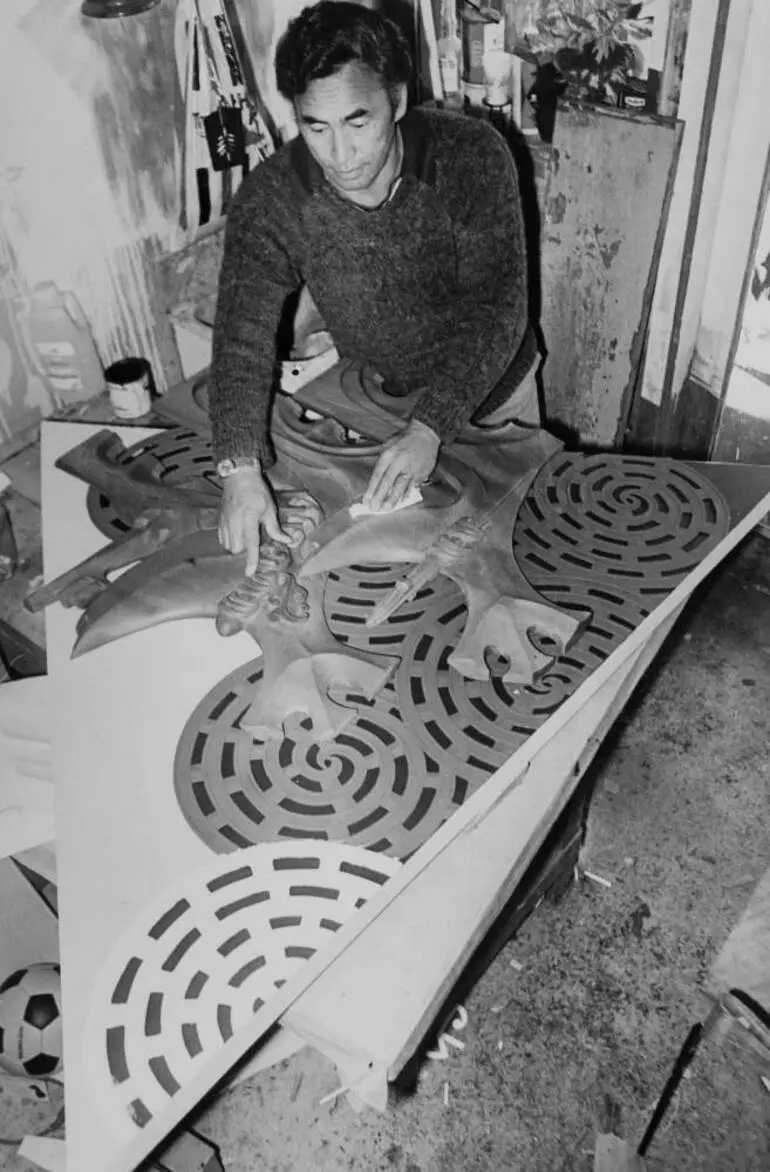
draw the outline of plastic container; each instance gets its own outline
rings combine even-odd
[[[484,76],[485,100],[486,104],[492,107],[501,108],[511,104],[512,88],[512,68],[513,60],[512,55],[500,50],[493,50],[484,54],[482,61]]]
[[[69,291],[61,292],[53,281],[35,286],[28,304],[18,315],[18,324],[31,360],[40,374],[49,385],[53,398],[60,406],[94,397],[103,391],[105,384],[104,372],[86,318],[76,297]]]

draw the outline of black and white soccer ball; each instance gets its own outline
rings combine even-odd
[[[35,963],[17,970],[0,983],[0,1070],[12,1075],[33,1079],[53,1076],[62,1069],[62,1025],[60,965],[51,963]]]

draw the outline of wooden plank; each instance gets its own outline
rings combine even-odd
[[[19,1148],[19,1156],[47,1172],[69,1172],[66,1166],[66,1146],[64,1140],[40,1136],[26,1136]]]
[[[664,621],[634,655],[624,661],[564,727],[531,758],[527,770],[495,805],[493,818],[486,816],[466,825],[454,842],[378,918],[326,974],[311,987],[285,1016],[287,1024],[338,1063],[340,1054],[347,1055],[350,1071],[370,1069],[373,1076],[355,1092],[373,1106],[385,1107],[384,1079],[394,1079],[411,1058],[476,948],[509,899],[635,687],[679,615],[679,609]]]
[[[542,237],[543,329],[549,353],[543,372],[547,421],[557,433],[568,433],[572,442],[613,448],[622,437],[634,387],[644,333],[645,306],[655,275],[658,241],[662,239],[670,178],[675,168],[681,129],[676,123],[652,117],[633,117],[596,107],[567,107],[558,114],[554,139],[554,158],[545,200]]]
[[[733,454],[742,450],[752,452],[749,458],[763,463],[768,449],[766,436],[770,428],[770,410],[766,409],[769,392],[768,376],[742,368],[736,360],[740,354],[751,284],[757,266],[765,260],[761,252],[764,240],[770,238],[770,146],[765,159],[764,174],[755,217],[753,221],[748,261],[745,266],[737,308],[723,372],[717,364],[714,376],[718,379],[722,373],[723,381],[713,389],[719,394],[718,418],[711,437],[710,455],[714,458],[739,458]]]
[[[718,398],[722,396],[733,359],[748,284],[752,274],[770,180],[770,108],[763,98],[766,88],[766,46],[770,41],[770,5],[753,5],[749,30],[726,154],[723,158],[723,184],[718,212],[712,236],[707,275],[703,283],[702,303],[691,368],[691,376],[709,388],[712,395]]]
[[[153,1172],[223,1172],[219,1151],[215,1145],[196,1132],[183,1130],[175,1139],[156,1156]]]
[[[723,186],[733,160],[725,158],[735,134],[735,124],[740,80],[743,72],[747,37],[753,0],[730,0],[720,7],[717,19],[707,89],[707,99],[696,160],[693,195],[686,226],[682,266],[670,329],[671,337],[664,378],[659,440],[656,451],[673,451],[668,438],[673,407],[686,378],[695,349],[709,265],[711,260]],[[741,215],[737,207],[732,214]],[[752,109],[751,122],[755,121]]]
[[[767,414],[763,418],[754,410],[742,410],[736,405],[722,405],[713,445],[713,458],[719,460],[752,460],[767,463],[770,453],[770,419]],[[762,393],[770,402],[770,387],[735,366],[731,376],[730,385],[734,395],[737,383],[744,396],[747,390],[758,395]]]
[[[757,886],[738,922],[730,933],[710,969],[707,984],[707,989],[718,996],[737,988],[751,997],[770,1014],[770,867]]]
[[[0,690],[0,857],[13,855],[51,841],[55,837],[53,764],[48,716],[48,680],[42,677],[5,683]]]
[[[612,1134],[607,1133],[598,1135],[595,1148],[593,1172],[646,1172],[646,1164],[633,1150],[627,1142]]]
[[[664,116],[676,117],[678,113],[685,53],[686,49],[692,0],[671,0],[663,69],[661,73],[658,107],[658,113]]]
[[[162,1112],[120,1144],[94,1107],[90,1086],[91,1072],[82,1045],[88,1021],[89,992],[106,951],[138,912],[181,875],[210,860],[210,853],[185,824],[168,781],[179,734],[193,706],[214,682],[252,655],[235,638],[222,641],[207,622],[173,622],[108,646],[71,663],[69,657],[77,615],[56,605],[47,614],[54,710],[64,995],[68,1008],[64,1031],[68,1070],[68,1145],[72,1167],[81,1172],[128,1172],[140,1164],[183,1118],[371,923],[466,831],[482,823],[515,787],[535,756],[579,714],[615,672],[645,646],[653,634],[766,511],[770,473],[756,484],[757,505],[556,713],[363,908],[360,914],[337,930],[328,949],[320,950],[257,1012],[251,1022],[204,1060],[194,1078],[179,1089]],[[54,468],[55,458],[95,430],[76,424],[46,422],[43,428],[44,543],[48,578],[94,552],[104,541],[84,513],[86,486]],[[141,433],[125,430],[124,439],[137,440]],[[138,821],[136,811],[152,812]]]
[[[24,876],[12,859],[0,859],[0,983],[15,970],[29,964],[41,962],[57,963],[59,959],[59,946],[57,921],[51,910]]]
[[[699,0],[691,8],[677,117],[684,123],[683,136],[652,305],[649,334],[640,391],[644,399],[658,406],[662,402],[672,331],[672,316],[678,293],[685,254],[685,243],[693,205],[700,198],[703,158],[701,146],[703,125],[711,116],[715,99],[713,53],[716,29],[730,0]]]
[[[40,422],[38,421],[33,424],[18,431],[12,436],[0,443],[0,465],[4,465],[6,461],[17,456],[33,445],[39,443],[40,427]]]

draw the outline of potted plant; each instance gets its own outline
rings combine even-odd
[[[642,71],[645,62],[638,43],[651,36],[652,18],[643,14],[644,3],[637,0],[543,0],[540,14],[524,35],[524,45],[539,70],[547,66],[547,71],[561,79],[561,88],[573,99],[618,105],[623,87]]]

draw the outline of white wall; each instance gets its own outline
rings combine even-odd
[[[727,368],[737,320],[742,316],[741,335],[735,359],[736,366],[770,370],[770,302],[764,299],[757,302],[749,295],[742,309],[741,298],[747,269],[770,253],[770,212],[766,211],[755,256],[751,256],[751,247],[770,150],[770,104],[767,100],[767,60],[770,53],[770,5],[764,0],[753,0],[741,69],[740,82],[732,119],[729,147],[722,159],[724,182],[713,236],[709,267],[703,288],[702,306],[690,374],[717,399],[726,394],[726,403],[748,413],[770,419],[770,388],[736,370],[730,376]],[[769,351],[762,366],[764,347]],[[729,374],[729,387],[724,386]]]
[[[156,347],[149,287],[141,242],[154,239],[160,248],[169,240],[175,218],[174,97],[155,110],[156,129],[147,136],[152,167],[136,166],[137,142],[141,143],[147,120],[143,101],[156,103],[160,71],[170,67],[157,41],[169,13],[157,11],[131,21],[88,21],[80,15],[80,0],[4,0],[0,13],[0,130],[0,231],[13,264],[13,286],[23,292],[48,279],[75,293],[89,321],[103,363],[131,352],[145,354],[163,385],[164,357]],[[146,72],[127,76],[120,71],[142,58],[147,61]],[[133,60],[124,52],[130,36]],[[19,299],[13,298],[10,308],[15,314]],[[7,278],[3,289],[8,300],[10,288]],[[163,64],[152,63],[155,51]]]

